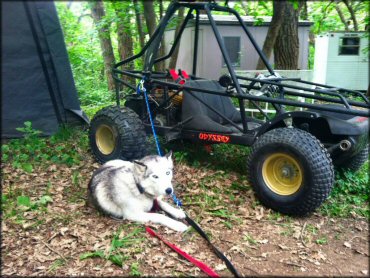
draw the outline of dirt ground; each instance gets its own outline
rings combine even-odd
[[[52,165],[46,169],[36,168],[32,174],[12,170],[7,164],[2,166],[3,177],[2,192],[8,196],[30,196],[32,201],[40,200],[42,196],[50,196],[53,200],[44,208],[23,209],[9,203],[11,198],[9,197],[2,213],[2,250],[1,271],[3,276],[130,276],[134,275],[153,276],[205,276],[201,271],[180,257],[161,242],[145,233],[143,226],[126,221],[118,222],[98,214],[95,210],[85,204],[87,184],[93,170],[99,166],[88,155],[84,165],[69,167],[62,165]],[[291,218],[273,212],[258,204],[244,177],[237,173],[228,173],[177,163],[174,181],[177,196],[183,200],[185,209],[211,237],[213,243],[229,257],[242,276],[270,275],[281,276],[369,276],[369,227],[367,219],[355,215],[349,219],[325,217],[318,212],[307,218]],[[153,225],[159,234],[196,258],[206,263],[222,276],[231,276],[222,262],[215,256],[202,238],[192,230],[183,234],[176,233],[166,228]],[[81,255],[98,250],[108,253],[113,238],[116,233],[120,239],[133,231],[138,231],[134,237],[137,241],[121,248],[124,259],[121,267],[104,258],[95,257],[82,260]],[[235,184],[243,186],[236,190]],[[213,206],[208,205],[211,199]],[[15,213],[9,214],[12,209]]]

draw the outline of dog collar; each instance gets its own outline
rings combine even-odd
[[[150,198],[152,198],[156,195],[153,195],[145,191],[145,190],[140,183],[136,182],[136,185],[138,190],[140,194],[143,194]]]
[[[144,194],[145,192],[144,188],[140,185],[142,184],[136,182],[136,185],[140,194]]]

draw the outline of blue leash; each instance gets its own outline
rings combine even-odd
[[[137,88],[137,92],[140,96],[141,93],[143,93],[146,103],[147,109],[149,116],[152,130],[154,138],[156,143],[157,151],[159,155],[159,156],[163,156],[161,152],[159,143],[154,126],[152,115],[148,100],[146,89],[144,85],[144,79],[142,79],[139,84]]]
[[[161,151],[160,148],[159,142],[155,129],[151,111],[149,104],[147,93],[146,89],[144,85],[145,81],[143,78],[138,85],[137,88],[137,93],[139,96],[142,92],[143,94],[145,99],[147,110],[148,112],[151,125],[152,133],[153,131],[153,136],[155,140],[157,151],[159,156],[163,156]],[[173,201],[176,205],[176,206],[180,207],[183,205],[182,204],[181,200],[177,199],[176,195],[173,192],[171,195]]]
[[[197,223],[192,220],[186,213],[186,221],[209,243],[215,253],[220,259],[224,261],[228,269],[233,273],[235,277],[241,277],[238,273],[237,271],[232,264],[225,255],[221,252],[213,245],[205,232],[199,227]],[[159,143],[155,130],[151,112],[149,105],[147,94],[146,90],[144,86],[144,79],[142,79],[137,87],[137,92],[139,95],[143,93],[146,103],[147,109],[149,116],[151,124],[153,135],[155,139],[157,150],[159,155],[162,156],[160,149]],[[171,194],[174,204],[175,202],[176,206],[180,207],[182,206],[182,202],[178,199],[174,193]]]

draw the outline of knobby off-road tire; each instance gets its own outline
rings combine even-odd
[[[258,198],[264,205],[284,214],[299,216],[303,216],[312,212],[324,202],[329,195],[333,186],[334,180],[334,171],[331,159],[328,153],[319,140],[309,133],[299,129],[291,128],[277,128],[262,135],[254,144],[247,163],[249,180]]]
[[[369,158],[369,149],[367,145],[366,147],[357,154],[349,159],[345,161],[340,164],[334,166],[339,170],[348,170],[354,172],[356,172],[361,169],[363,165]]]
[[[89,135],[89,139],[91,150],[98,162],[103,163],[113,159],[132,160],[140,158],[146,155],[147,144],[145,130],[143,125],[137,114],[128,108],[124,107],[111,106],[102,109],[96,113],[90,124]]]

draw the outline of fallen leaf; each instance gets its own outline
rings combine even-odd
[[[345,241],[343,245],[348,248],[352,248],[351,244],[349,242]]]
[[[289,250],[290,248],[286,246],[279,244],[278,246],[283,250]]]
[[[257,240],[257,242],[261,244],[265,244],[269,242],[269,240],[268,239],[265,239],[261,240]]]
[[[301,234],[301,227],[299,226],[294,226],[293,229],[294,231],[293,236],[295,239],[299,239]]]
[[[216,271],[221,271],[227,268],[226,267],[224,264],[218,264],[215,268]]]

